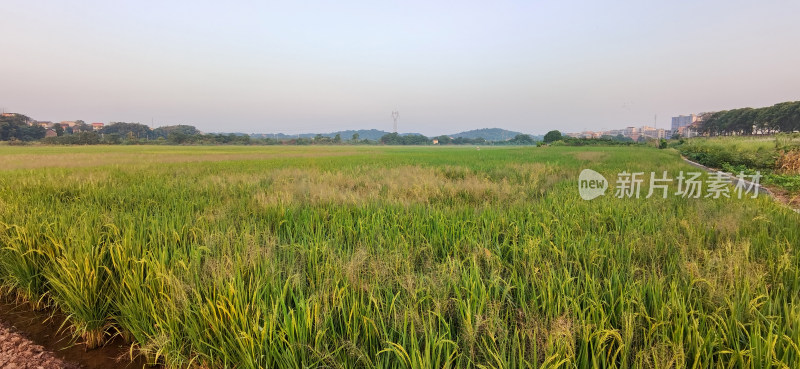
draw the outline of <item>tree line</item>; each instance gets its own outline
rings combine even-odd
[[[200,132],[195,127],[187,125],[164,126],[153,129],[146,125],[138,123],[114,122],[97,130],[79,120],[75,126],[64,128],[57,123],[53,128],[57,136],[40,139],[43,143],[52,144],[76,144],[80,145],[101,144],[131,144],[153,142],[167,142],[177,144],[185,143],[195,136],[199,136]]]
[[[17,114],[15,115],[4,115],[0,116],[0,141],[28,141],[39,140],[45,136],[46,129],[40,126],[34,126],[28,125],[29,118],[26,116]]]
[[[300,138],[284,140],[272,138],[254,138],[244,134],[204,134],[191,125],[177,125],[152,128],[144,124],[123,122],[112,122],[98,130],[82,121],[76,121],[76,125],[64,128],[59,123],[52,126],[56,136],[45,137],[47,129],[37,125],[29,125],[30,118],[22,115],[0,117],[0,141],[33,141],[38,140],[46,144],[81,145],[108,144],[200,144],[275,145],[335,145],[339,144],[428,145],[435,144],[446,145],[534,145],[538,142],[528,134],[520,134],[509,140],[503,141],[491,141],[481,138],[450,137],[445,135],[432,137],[417,134],[409,135],[401,135],[397,133],[386,134],[376,141],[365,139],[360,139],[357,133],[350,138],[344,139],[338,134],[334,137],[317,135],[313,138]]]
[[[800,101],[779,103],[769,107],[757,108],[743,108],[700,114],[699,132],[711,135],[741,135],[787,133],[800,131]]]

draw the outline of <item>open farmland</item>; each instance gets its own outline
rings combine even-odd
[[[334,147],[0,147],[0,279],[4,291],[36,308],[52,305],[64,312],[78,341],[95,348],[118,332],[132,344],[133,351],[170,368],[275,368],[330,367],[353,368],[559,368],[799,367],[800,355],[800,215],[768,198],[614,198],[614,179],[620,171],[663,172],[693,171],[674,151],[640,147],[454,148]],[[583,168],[594,169],[612,181],[607,195],[587,202],[578,197],[577,177]]]

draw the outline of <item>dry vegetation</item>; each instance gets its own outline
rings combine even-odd
[[[795,150],[785,151],[781,152],[776,164],[779,171],[786,174],[796,174],[800,175],[800,149],[793,149]]]
[[[473,173],[466,167],[461,166],[427,167],[405,166],[393,168],[359,169],[352,171],[325,171],[318,169],[284,168],[259,175],[252,175],[245,179],[226,177],[212,180],[225,186],[233,181],[258,181],[265,184],[262,192],[256,194],[255,199],[258,206],[267,207],[299,203],[316,204],[345,204],[350,205],[380,202],[399,205],[428,204],[457,201],[477,206],[514,203],[528,199],[519,195],[520,186],[525,186],[525,191],[543,193],[551,182],[547,179],[558,174],[556,170],[539,163],[513,167],[520,175],[513,178],[490,178],[484,174]]]
[[[353,155],[358,151],[338,148],[320,148],[314,151],[296,147],[283,147],[275,149],[262,150],[238,147],[209,147],[205,148],[193,147],[179,148],[171,147],[149,146],[117,147],[110,151],[106,146],[96,147],[77,146],[57,147],[23,147],[19,148],[4,146],[0,146],[0,170],[51,168],[70,168],[108,166],[133,166],[142,167],[154,163],[178,163],[211,162],[239,160],[270,160],[286,158],[302,158]]]

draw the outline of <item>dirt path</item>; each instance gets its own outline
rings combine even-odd
[[[130,369],[147,367],[141,358],[131,361],[129,354],[129,346],[117,339],[101,348],[87,351],[83,345],[72,343],[70,335],[60,328],[64,316],[50,312],[34,312],[27,306],[22,306],[6,301],[0,300],[0,369],[39,369],[60,368],[75,369],[80,368],[93,369],[97,368]]]
[[[25,369],[29,368],[56,369],[76,369],[81,367],[75,363],[66,362],[55,357],[53,353],[48,351],[43,347],[34,343],[26,338],[19,332],[0,321],[0,368],[5,369]]]
[[[755,189],[761,194],[767,195],[790,208],[796,212],[800,213],[800,200],[791,198],[786,192],[786,191],[779,188],[768,188],[762,185],[758,184]],[[711,168],[696,162],[692,161],[685,157],[681,156],[684,161],[691,165],[711,173],[720,171],[717,169]],[[722,172],[730,179],[732,185],[736,185],[739,178],[727,173]],[[751,181],[743,180],[745,185],[751,185]]]

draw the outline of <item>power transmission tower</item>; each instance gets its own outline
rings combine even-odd
[[[399,118],[399,111],[395,111],[397,110],[393,111],[391,115],[393,119],[393,132],[396,133],[398,132],[397,123],[397,122]]]

